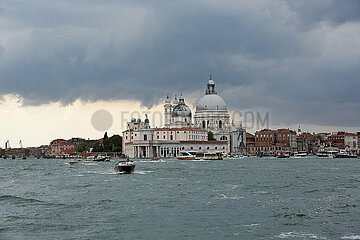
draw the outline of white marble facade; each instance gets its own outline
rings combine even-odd
[[[182,151],[220,152],[233,154],[245,152],[246,130],[240,125],[236,125],[230,122],[230,118],[227,107],[224,100],[219,96],[215,90],[215,83],[210,76],[204,96],[201,97],[197,103],[193,123],[191,109],[186,105],[184,97],[181,95],[178,100],[176,97],[172,103],[167,95],[164,106],[164,114],[165,124],[164,128],[151,128],[147,117],[143,123],[140,119],[133,119],[127,123],[127,129],[123,133],[123,151],[126,156],[132,158],[150,158],[154,156],[165,157],[175,157]],[[209,130],[213,133],[215,140],[209,142],[208,137]]]

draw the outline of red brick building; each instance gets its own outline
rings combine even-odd
[[[249,155],[256,155],[255,146],[255,136],[249,133],[246,133],[246,154]]]
[[[51,141],[50,145],[51,151],[51,155],[54,156],[58,156],[68,154],[73,154],[76,152],[74,143],[70,140],[58,139],[54,139],[56,140]]]
[[[281,152],[287,151],[289,152],[293,152],[297,150],[296,139],[296,132],[292,130],[288,129],[278,129],[276,130],[264,129],[255,133],[255,150],[256,154],[276,155]]]

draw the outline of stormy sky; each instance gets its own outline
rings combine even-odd
[[[0,95],[15,94],[21,97],[25,105],[41,105],[53,102],[60,102],[65,105],[73,103],[77,98],[83,101],[140,100],[143,105],[150,107],[156,104],[168,93],[173,94],[181,92],[186,96],[195,96],[203,93],[209,74],[213,73],[219,95],[223,97],[231,110],[254,109],[267,109],[271,114],[271,120],[278,124],[304,124],[355,127],[360,126],[360,1],[267,1],[210,0],[174,1],[122,1],[2,0],[0,4]]]

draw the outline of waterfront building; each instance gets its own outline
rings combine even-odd
[[[215,91],[215,83],[210,76],[204,96],[201,97],[197,103],[193,122],[191,109],[186,103],[184,98],[181,93],[179,99],[175,98],[172,103],[168,95],[166,98],[164,106],[164,114],[165,126],[162,128],[152,128],[147,117],[144,122],[139,119],[132,119],[127,124],[127,128],[123,133],[123,150],[125,155],[131,158],[150,158],[155,156],[164,157],[176,157],[181,151],[200,152],[244,153],[246,146],[246,132],[241,124],[237,125],[230,123],[230,118],[227,107],[224,101]],[[210,130],[213,134],[214,139],[208,139]]]
[[[296,132],[292,130],[288,129],[278,129],[276,130],[264,129],[255,133],[255,148],[256,154],[276,155],[282,152],[295,152],[297,149],[296,136]]]
[[[58,156],[68,154],[73,154],[77,151],[75,151],[75,146],[71,141],[63,139],[56,139],[50,142],[51,154],[53,156]]]
[[[297,143],[297,151],[300,152],[300,151],[308,153],[316,154],[320,142],[319,137],[316,136],[316,135],[308,133],[302,133],[296,137]]]
[[[251,156],[256,155],[255,144],[255,136],[253,134],[247,133],[246,134],[246,154]]]

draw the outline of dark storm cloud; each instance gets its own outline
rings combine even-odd
[[[34,1],[5,1],[0,12],[0,94],[15,93],[23,97],[26,104],[40,104],[58,100],[67,105],[78,98],[89,101],[116,99],[140,99],[144,105],[151,106],[168,92],[202,93],[209,73],[214,73],[219,92],[232,110],[263,108],[271,110],[273,121],[284,123],[300,123],[357,126],[360,121],[359,71],[359,1],[198,1],[169,2],[165,1],[142,2],[138,1],[109,1],[102,3],[95,1]]]

